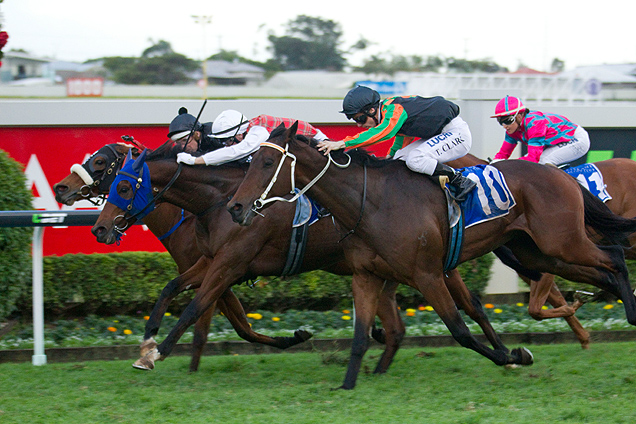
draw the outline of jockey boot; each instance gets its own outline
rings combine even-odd
[[[438,163],[432,176],[447,176],[449,179],[449,184],[455,188],[456,192],[454,196],[457,201],[460,202],[464,201],[469,192],[476,186],[476,183],[470,179],[463,176],[462,174],[451,167],[442,163]]]

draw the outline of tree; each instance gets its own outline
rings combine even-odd
[[[113,81],[124,84],[165,84],[169,85],[189,82],[193,79],[189,74],[200,68],[199,63],[173,51],[170,43],[160,40],[145,50],[140,58],[130,57],[105,57],[103,66],[112,74]]]
[[[342,32],[339,24],[333,21],[304,15],[300,15],[287,23],[285,35],[278,37],[270,32],[268,39],[272,45],[270,49],[273,53],[275,62],[284,70],[307,69],[323,69],[341,71],[346,64],[346,60],[343,56],[343,52],[339,48]]]
[[[415,55],[408,56],[398,55],[392,55],[388,58],[384,58],[379,55],[372,55],[370,59],[367,59],[361,67],[354,68],[355,70],[367,73],[383,73],[392,75],[398,72],[439,72],[439,69],[444,66],[444,60],[436,56],[429,56],[425,58]]]
[[[565,68],[565,62],[557,58],[554,58],[551,64],[550,71],[556,73],[562,72]]]

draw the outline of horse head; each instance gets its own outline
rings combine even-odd
[[[74,164],[71,168],[71,173],[58,183],[53,186],[56,201],[71,206],[77,200],[87,200],[97,205],[102,203],[115,177],[116,172],[120,169],[127,153],[132,152],[133,157],[137,157],[143,148],[140,144],[120,143],[106,144],[94,153],[82,164]],[[102,196],[102,200],[95,201],[91,198]],[[132,139],[126,136],[128,140]]]
[[[130,151],[122,168],[118,171],[110,189],[108,199],[96,223],[91,230],[99,243],[112,244],[119,241],[127,228],[154,210],[155,205],[152,196],[152,191],[149,168],[145,161],[148,149],[146,149],[134,160]]]

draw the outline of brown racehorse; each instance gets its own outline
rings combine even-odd
[[[446,202],[442,191],[430,178],[411,172],[399,161],[382,161],[358,151],[325,157],[307,142],[297,139],[295,124],[288,130],[276,129],[255,155],[243,183],[227,206],[234,220],[242,225],[257,225],[256,212],[274,196],[284,195],[295,182],[331,211],[341,228],[354,231],[344,251],[354,270],[353,287],[356,322],[350,361],[342,388],[354,388],[363,356],[368,347],[368,335],[382,282],[386,279],[406,284],[419,290],[462,346],[475,350],[499,364],[504,362],[496,353],[486,350],[470,333],[457,310],[443,280],[443,265],[449,238]],[[460,262],[480,256],[505,244],[526,268],[557,274],[571,280],[595,285],[614,294],[624,302],[628,322],[636,326],[636,300],[630,288],[622,247],[617,245],[598,247],[586,235],[586,223],[608,239],[618,242],[636,230],[636,221],[618,217],[610,212],[603,203],[577,184],[575,180],[558,169],[520,161],[497,162],[496,168],[503,173],[516,202],[507,215],[466,228]]]
[[[138,194],[144,198],[151,191],[163,193],[162,201],[173,203],[195,214],[198,218],[196,235],[198,244],[204,255],[192,268],[168,284],[157,305],[165,305],[181,290],[200,287],[194,299],[181,316],[176,326],[159,346],[134,364],[136,368],[152,369],[156,359],[165,359],[185,330],[231,285],[261,275],[279,275],[284,264],[286,248],[289,242],[290,226],[295,206],[282,203],[274,206],[270,213],[253,228],[244,228],[233,223],[229,214],[223,208],[244,177],[243,169],[228,165],[217,167],[193,167],[177,165],[174,154],[165,145],[150,154],[146,162],[143,153],[128,170],[121,171],[111,188],[109,199],[92,231],[100,242],[113,243],[116,239],[116,226],[128,225],[120,221],[125,208],[136,214],[144,205],[128,208],[128,204],[134,205]],[[521,349],[509,352],[491,327],[478,301],[468,292],[457,271],[449,271],[446,281],[454,299],[469,316],[478,322],[495,348],[498,359],[501,363],[526,364],[531,363],[531,356]],[[398,315],[394,297],[395,283],[383,283],[377,312],[384,324],[386,348],[374,372],[386,372],[404,334],[404,327]],[[341,236],[329,220],[322,220],[328,223],[327,227],[316,227],[315,240],[309,243],[301,272],[320,268],[333,261],[345,259],[339,243]],[[150,338],[156,333],[160,318],[165,310],[164,306],[155,310],[157,319],[151,316],[145,337]],[[141,175],[150,175],[150,182],[135,189]]]
[[[564,317],[585,349],[589,344],[589,333],[583,328],[578,320],[573,315],[575,311],[582,303],[577,302],[572,306],[568,305],[554,282],[554,275],[544,273],[540,281],[533,281],[523,275],[519,275],[531,288],[529,300],[529,315],[538,320],[560,317]],[[624,158],[615,158],[594,163],[603,176],[604,181],[612,198],[605,203],[611,211],[617,215],[627,218],[636,218],[636,161]],[[460,168],[489,163],[472,155],[468,155],[447,164],[456,168]],[[625,259],[636,260],[636,249],[632,249],[636,244],[636,232],[628,237],[630,249],[625,249]],[[541,309],[547,300],[555,308],[546,310]]]
[[[103,146],[81,165],[83,170],[73,166],[73,172],[54,186],[57,201],[71,206],[75,201],[106,195],[128,152],[133,151],[135,158],[144,147],[137,143],[133,145],[126,143],[114,143]],[[146,216],[144,222],[153,234],[158,237],[175,262],[180,273],[185,272],[200,259],[201,253],[193,239],[196,225],[196,217],[183,209],[165,202]],[[252,343],[259,343],[282,349],[287,348],[304,341],[311,337],[310,333],[300,330],[292,337],[270,337],[253,331],[248,321],[241,303],[231,290],[226,290],[216,305],[229,321],[239,336]],[[214,305],[203,314],[194,327],[192,358],[189,371],[196,371],[206,342],[211,320],[216,311]],[[151,343],[142,349],[142,357],[146,354]]]

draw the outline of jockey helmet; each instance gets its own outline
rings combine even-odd
[[[178,116],[174,118],[170,124],[169,128],[169,132],[167,136],[174,141],[178,140],[189,135],[192,130],[196,121],[195,131],[201,131],[202,127],[201,123],[197,122],[196,118],[192,115],[187,113],[187,109],[184,107],[180,107]]]
[[[212,126],[212,136],[216,138],[230,138],[243,133],[248,130],[249,120],[241,113],[235,110],[225,110],[218,115],[214,120]]]
[[[520,99],[516,97],[512,96],[506,96],[500,100],[497,104],[495,108],[495,114],[490,118],[494,118],[504,116],[513,115],[525,109],[525,107]]]
[[[354,115],[355,115],[361,112],[367,113],[370,108],[378,106],[380,99],[380,95],[377,91],[365,86],[357,86],[349,91],[343,100],[343,110],[339,113],[344,113],[348,119],[352,119]]]

